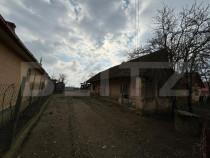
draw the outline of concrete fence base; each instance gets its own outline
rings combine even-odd
[[[175,129],[179,132],[183,133],[184,134],[189,134],[195,136],[199,136],[201,133],[202,129],[201,125],[202,126],[199,120],[199,116],[186,111],[176,110],[175,113]]]

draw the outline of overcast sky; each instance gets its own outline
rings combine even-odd
[[[56,75],[61,72],[67,74],[67,85],[78,86],[88,78],[90,73],[96,73],[112,66],[119,64],[123,61],[126,61],[125,52],[134,48],[138,43],[143,44],[152,36],[152,19],[156,14],[158,9],[162,8],[163,4],[164,3],[178,10],[182,9],[184,6],[193,4],[195,0],[139,0],[139,21],[139,25],[135,24],[135,7],[135,1],[137,6],[137,0],[4,0],[0,0],[0,14],[7,20],[15,23],[17,27],[16,29],[16,33],[26,46],[34,55],[39,61],[42,56],[43,60],[43,66],[50,75]],[[204,5],[209,4],[208,0],[197,0],[198,3],[203,2]],[[137,25],[140,29],[136,29]]]

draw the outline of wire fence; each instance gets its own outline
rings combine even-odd
[[[15,83],[11,84],[0,84],[0,124],[1,124],[7,120],[8,119],[10,119],[7,117],[12,117],[12,114],[14,110],[14,106],[16,102],[18,94],[18,91],[20,87],[20,84],[16,84]]]
[[[49,91],[47,86],[43,86],[45,83],[43,82],[39,84],[40,85],[36,87],[35,83],[27,83],[25,77],[23,77],[22,82],[21,84],[11,83],[13,84],[0,84],[0,152],[4,152],[10,149],[12,142],[21,129],[25,126],[28,121],[39,112],[42,106],[50,96],[51,95],[46,93]],[[40,88],[44,87],[44,89]]]

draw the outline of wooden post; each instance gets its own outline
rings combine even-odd
[[[111,83],[108,85],[110,85],[109,88],[109,96],[111,102],[111,92],[112,88],[111,87]]]
[[[210,156],[210,128],[208,124],[209,123],[204,123],[203,125],[203,129],[202,144],[202,148],[201,146],[202,150],[202,156],[205,158],[209,158]]]
[[[121,98],[121,103],[123,106],[123,101],[124,91],[123,84],[120,85],[122,85],[121,88],[121,95],[122,93]]]
[[[36,73],[34,76],[33,84],[32,84],[30,96],[29,101],[29,105],[31,105],[33,96],[33,92],[35,80],[36,78]]]
[[[40,81],[39,88],[39,92],[41,90],[42,86],[43,75],[42,74]]]
[[[8,129],[9,134],[10,138],[8,142],[8,150],[10,147],[12,142],[15,135],[16,127],[17,125],[19,112],[22,100],[23,95],[25,88],[26,81],[26,77],[23,77],[22,80],[18,95],[17,100],[15,106],[15,108],[13,118],[12,128]]]
[[[16,103],[15,107],[14,116],[14,117],[18,117],[17,116],[19,112],[20,106],[21,104],[24,91],[26,82],[26,77],[24,77],[23,76],[22,81],[19,91]]]
[[[44,98],[44,93],[42,88],[45,83],[46,78],[44,78],[42,83],[41,84],[40,92],[39,96],[40,94],[39,99],[38,105],[41,106],[42,100],[43,96]],[[46,91],[46,86],[45,89]]]

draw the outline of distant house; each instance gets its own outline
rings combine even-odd
[[[33,84],[33,88],[37,90],[41,88],[43,88],[47,85],[50,78],[42,66],[32,54],[25,46],[18,37],[15,32],[16,25],[15,24],[11,22],[5,21],[3,17],[0,14],[0,103],[1,105],[2,97],[7,89],[8,91],[12,84],[13,91],[17,92],[23,76],[27,77],[27,82],[29,86],[29,91],[32,87],[32,83]],[[37,91],[32,95],[36,95]],[[11,98],[7,98],[7,100],[11,100]],[[14,88],[18,88],[15,91]],[[16,101],[15,100],[14,97],[12,100]],[[9,104],[13,104],[15,103],[11,103]]]
[[[204,100],[208,98],[209,96],[210,98],[210,94],[209,87],[210,83],[204,82],[204,86],[201,90],[201,96],[202,96]]]
[[[204,86],[201,90],[202,95],[204,96],[208,96],[209,95],[210,97],[209,87],[210,83],[204,82]],[[209,84],[209,85],[208,86],[208,84]]]
[[[80,89],[85,90],[89,90],[90,88],[90,84],[85,82],[83,83],[81,83],[81,85]]]
[[[116,100],[122,103],[126,102],[134,108],[139,109],[152,111],[157,110],[170,110],[171,108],[170,102],[168,97],[159,97],[159,90],[164,83],[163,76],[169,77],[173,73],[173,69],[152,69],[142,68],[138,70],[139,74],[135,73],[131,74],[131,70],[128,68],[122,68],[121,64],[110,68],[97,74],[85,82],[90,84],[90,94],[95,95],[108,97]],[[128,63],[151,62],[168,62],[167,53],[163,50],[158,51],[124,63],[123,64]],[[101,79],[102,74],[108,74],[110,77]]]
[[[62,82],[58,82],[57,84],[56,82],[55,88],[55,92],[58,93],[64,93],[65,91],[65,84]]]
[[[205,87],[200,75],[198,74],[200,73],[194,72],[193,71],[192,78],[192,101],[199,101],[200,97],[202,94],[202,89],[205,88]],[[179,90],[187,90],[186,86],[186,82],[187,78],[185,74],[184,75],[179,81],[178,83],[177,81],[176,89]],[[189,94],[183,94],[183,96],[177,98],[181,99],[185,99],[185,100],[187,99],[187,95]],[[180,96],[179,94],[178,96]]]
[[[64,93],[65,91],[65,86],[64,82],[57,82],[57,80],[55,79],[53,79],[51,80],[54,85],[54,93]]]

